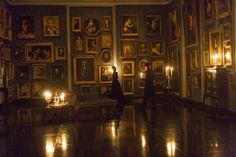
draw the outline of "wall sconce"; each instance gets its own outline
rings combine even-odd
[[[60,94],[57,92],[56,91],[54,95],[49,91],[45,91],[43,95],[44,95],[44,98],[46,102],[47,102],[49,106],[60,106],[68,104],[65,102],[65,94],[66,93],[62,92]]]

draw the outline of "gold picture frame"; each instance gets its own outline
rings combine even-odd
[[[231,6],[230,1],[232,0],[216,0],[216,14],[217,18],[223,18],[230,15],[231,13]]]
[[[149,35],[157,35],[161,34],[161,15],[148,15],[144,18],[146,18],[146,34]]]
[[[43,18],[43,22],[44,36],[59,36],[60,34],[59,20],[59,16],[44,16]]]
[[[112,29],[112,25],[111,16],[104,16],[103,19],[103,30],[106,31],[111,31]]]
[[[25,61],[28,62],[34,63],[37,62],[54,62],[54,50],[53,43],[27,43],[25,49]]]
[[[122,69],[121,67],[122,70],[122,76],[134,76],[134,61],[122,61],[121,64]]]
[[[133,95],[134,93],[134,79],[132,78],[123,78],[122,83],[123,91],[124,95]]]
[[[81,21],[81,17],[73,17],[72,20],[72,32],[81,32],[81,25],[82,27]]]
[[[154,75],[155,74],[164,74],[164,61],[157,60],[153,60],[152,63],[152,67]]]
[[[46,72],[47,74],[46,69],[46,64],[33,64],[32,67],[32,75],[33,77],[31,78],[36,79],[46,79]]]
[[[86,53],[91,54],[97,54],[99,50],[98,47],[98,39],[95,37],[89,37],[87,38],[86,39]]]
[[[139,33],[138,20],[138,15],[134,14],[124,14],[122,15],[121,16],[121,26],[120,28],[122,37],[123,36],[137,36],[139,35],[138,31]]]
[[[93,56],[80,56],[82,57],[78,57],[74,58],[74,83],[77,84],[95,84],[96,82],[96,78],[95,57]]]
[[[136,55],[136,48],[135,50],[136,46],[136,40],[134,39],[121,39],[121,57],[135,57]]]
[[[112,83],[112,73],[110,71],[112,67],[113,66],[107,65],[102,65],[104,66],[99,66],[99,83]]]
[[[55,59],[58,60],[66,60],[67,55],[66,51],[66,47],[64,46],[55,46]]]
[[[17,98],[30,98],[31,94],[30,89],[30,85],[29,81],[25,81],[21,82],[17,82]]]

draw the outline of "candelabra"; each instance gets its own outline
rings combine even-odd
[[[173,88],[172,85],[172,80],[174,79],[173,74],[173,69],[174,71],[173,67],[169,66],[168,65],[165,69],[166,74],[167,84],[166,89],[172,89]]]
[[[47,101],[48,105],[57,106],[65,105],[65,93],[61,93],[61,94],[60,96],[58,92],[55,92],[54,97],[52,97],[52,93],[48,91],[47,90],[44,94],[44,99]]]

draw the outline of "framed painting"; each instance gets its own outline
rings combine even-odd
[[[91,54],[97,54],[99,50],[98,49],[98,42],[96,37],[89,37],[87,38],[86,39],[86,53]]]
[[[187,47],[197,46],[198,44],[198,32],[196,14],[196,8],[195,3],[196,5],[195,0],[193,3],[189,3],[185,8],[185,31],[186,37],[185,35],[186,43]]]
[[[106,31],[111,31],[112,29],[112,25],[111,16],[104,16],[103,19],[103,30]]]
[[[34,98],[41,98],[43,95],[44,89],[45,91],[46,83],[45,82],[39,81],[35,81],[31,83],[31,91],[32,95],[30,95]]]
[[[221,24],[222,34],[223,41],[231,40],[232,28],[230,23],[227,23],[222,25]]]
[[[81,30],[81,17],[73,17],[72,20],[72,32],[80,32]]]
[[[204,67],[208,67],[209,65],[210,58],[209,54],[209,50],[204,50],[203,53],[203,65]]]
[[[65,60],[67,56],[66,50],[65,46],[55,46],[55,59],[58,60]]]
[[[232,56],[231,45],[226,45],[225,43],[223,50],[223,64],[224,66],[228,66],[232,65]]]
[[[120,26],[121,31],[121,35],[124,36],[136,36],[140,35],[138,33],[139,28],[138,27],[138,16],[133,14],[128,14],[124,15],[121,15],[121,28]]]
[[[46,68],[46,64],[33,64],[32,67],[32,71],[33,79],[46,79],[46,72],[47,74]]]
[[[34,17],[32,16],[19,16],[18,19],[18,35],[17,33],[18,38],[26,39],[35,38],[34,23]]]
[[[216,12],[217,18],[223,18],[231,14],[231,5],[230,1],[232,0],[216,0]]]
[[[16,79],[19,80],[29,80],[30,76],[29,73],[30,75],[29,70],[29,66],[27,65],[22,65],[20,66],[16,66]]]
[[[74,82],[77,84],[94,84],[96,83],[96,79],[95,62],[95,57],[90,56],[86,56],[84,57],[78,57],[74,58]]]
[[[99,83],[112,83],[112,72],[109,71],[111,71],[111,67],[113,66],[107,66],[109,65],[105,66],[99,66]]]
[[[121,67],[122,71],[122,76],[134,76],[134,61],[122,61],[121,65],[122,69]]]
[[[50,70],[50,81],[53,82],[64,82],[65,80],[65,76],[66,78],[65,73],[65,69],[64,65],[51,65]]]
[[[169,25],[170,41],[173,42],[177,41],[181,36],[181,30],[180,32],[181,26],[180,18],[179,14],[179,10],[175,9],[173,10],[171,10],[168,15],[169,15]]]
[[[110,63],[112,59],[112,57],[111,50],[109,49],[105,49],[101,52],[100,57],[101,61],[104,63]]]
[[[86,19],[83,24],[83,29],[84,33],[88,36],[97,36],[100,32],[101,28],[100,26],[100,22],[95,18],[91,18],[91,17],[87,19]]]
[[[152,56],[155,57],[156,55],[156,57],[160,56],[164,56],[165,54],[165,42],[161,40],[159,41],[151,41],[150,45],[152,47],[150,48]]]
[[[213,22],[215,15],[215,0],[202,0],[203,8],[204,13],[203,11],[203,13],[204,19],[206,24],[209,23]]]
[[[11,41],[12,41],[12,19],[11,12],[7,9],[3,9],[4,23],[4,32],[3,30],[4,35],[3,36],[7,39]]]
[[[44,36],[59,36],[60,32],[59,21],[59,16],[45,16],[44,15],[43,20]]]
[[[84,39],[82,34],[80,33],[75,33],[74,36],[74,48],[75,52],[74,56],[78,56],[79,54],[83,54],[84,50]]]
[[[146,34],[149,35],[157,35],[161,34],[161,16],[159,15],[147,15],[146,18]]]
[[[54,60],[54,50],[53,43],[28,43],[27,45],[26,43],[25,54],[25,61],[28,62],[53,62]]]
[[[17,82],[17,98],[30,98],[31,95],[29,94],[31,94],[30,89],[30,83],[28,81],[25,81],[21,82]]]
[[[121,57],[135,57],[136,55],[135,51],[136,52],[135,46],[136,48],[136,43],[134,39],[121,39]]]
[[[145,71],[145,64],[148,63],[148,59],[144,58],[145,59],[141,59],[138,63],[139,69],[142,73],[143,72]]]
[[[140,40],[136,43],[138,44],[137,47],[138,48],[137,51],[139,56],[145,56],[149,55],[149,45],[148,41],[144,40]]]
[[[153,62],[152,60],[152,65],[153,73],[156,74],[164,74],[164,61],[154,60]]]
[[[134,79],[132,78],[125,78],[122,80],[123,84],[122,82],[123,87],[123,91],[124,95],[130,95],[134,94]]]
[[[222,65],[222,48],[221,31],[219,30],[215,30],[210,32],[209,33],[210,50],[210,65]]]
[[[102,48],[111,48],[112,46],[112,37],[111,33],[105,32],[107,33],[103,33],[102,36]]]

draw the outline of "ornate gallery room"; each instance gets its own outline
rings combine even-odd
[[[0,157],[236,157],[236,56],[235,52],[236,38],[236,0],[230,0],[0,0]]]

